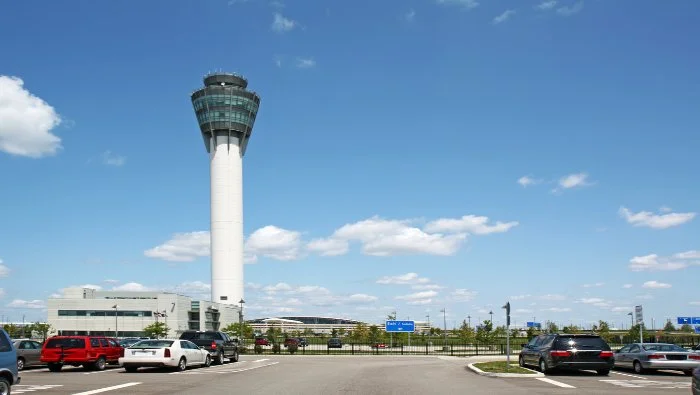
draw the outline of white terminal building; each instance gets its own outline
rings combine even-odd
[[[55,335],[102,335],[122,337],[137,337],[144,336],[143,328],[156,322],[164,322],[171,329],[167,336],[178,337],[184,330],[219,330],[232,323],[238,323],[240,306],[194,300],[190,297],[173,293],[155,292],[100,291],[89,288],[67,288],[62,297],[48,299],[48,322],[56,332]]]

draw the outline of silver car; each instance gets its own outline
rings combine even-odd
[[[647,370],[676,370],[683,371],[686,375],[691,376],[694,368],[700,367],[700,354],[694,353],[674,344],[660,343],[633,343],[625,346],[615,352],[615,360],[614,364],[616,368],[632,368],[636,373],[640,374]]]
[[[26,367],[43,365],[40,360],[42,344],[36,341],[29,339],[17,339],[12,341],[17,352],[17,367],[19,371],[23,370]]]

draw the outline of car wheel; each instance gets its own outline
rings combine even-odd
[[[549,369],[546,362],[544,358],[541,358],[539,362],[539,368],[542,373],[546,373],[550,370]]]
[[[608,376],[610,372],[610,370],[608,369],[600,369],[602,370],[597,370],[597,374],[603,376]]]
[[[136,373],[138,369],[138,367],[134,366],[125,366],[124,368],[127,373]]]
[[[215,361],[217,365],[221,365],[225,363],[225,360],[223,352],[219,352],[216,357],[216,361]]]
[[[49,363],[48,365],[48,369],[52,372],[60,372],[62,369],[63,365],[59,363]]]
[[[25,361],[24,358],[21,357],[17,359],[17,369],[18,371],[22,371],[23,370],[25,365]]]
[[[204,366],[206,367],[210,367],[212,362],[211,359],[210,355],[206,355],[205,358]]]
[[[640,361],[634,361],[633,366],[634,372],[638,374],[642,374],[644,371]]]
[[[179,361],[177,366],[177,370],[181,372],[186,370],[187,366],[187,363],[185,357],[181,357]]]
[[[106,365],[106,361],[104,357],[99,357],[97,361],[93,365],[95,370],[101,371],[105,369]]]
[[[11,391],[11,385],[8,379],[4,377],[0,377],[0,394],[3,395],[9,395]]]
[[[693,374],[693,370],[684,370],[683,373],[687,376],[692,376]]]
[[[231,361],[234,362],[234,363],[239,361],[239,355],[238,351],[235,351],[234,356],[233,354],[233,358],[231,358]]]
[[[520,367],[525,367],[525,364],[523,356],[521,356],[523,355],[519,356],[518,362]]]

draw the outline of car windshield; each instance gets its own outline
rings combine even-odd
[[[562,336],[557,341],[557,349],[570,349],[572,348],[581,349],[608,350],[609,346],[599,337],[573,337]]]
[[[63,349],[72,348],[85,348],[85,340],[81,338],[52,338],[47,341],[46,348],[65,348]]]
[[[145,341],[140,341],[134,344],[130,348],[160,348],[171,347],[174,341],[164,340],[143,340]]]
[[[672,344],[647,344],[643,346],[644,350],[658,352],[656,351],[673,352],[687,352],[687,350],[679,346]]]

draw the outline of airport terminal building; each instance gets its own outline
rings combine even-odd
[[[62,297],[48,299],[48,322],[59,335],[102,335],[122,337],[136,337],[144,335],[143,328],[158,321],[165,322],[170,329],[169,336],[178,337],[184,330],[219,330],[232,323],[237,323],[239,319],[239,307],[235,305],[228,305],[204,301],[197,301],[187,296],[163,292],[98,291],[90,288],[67,288]]]

